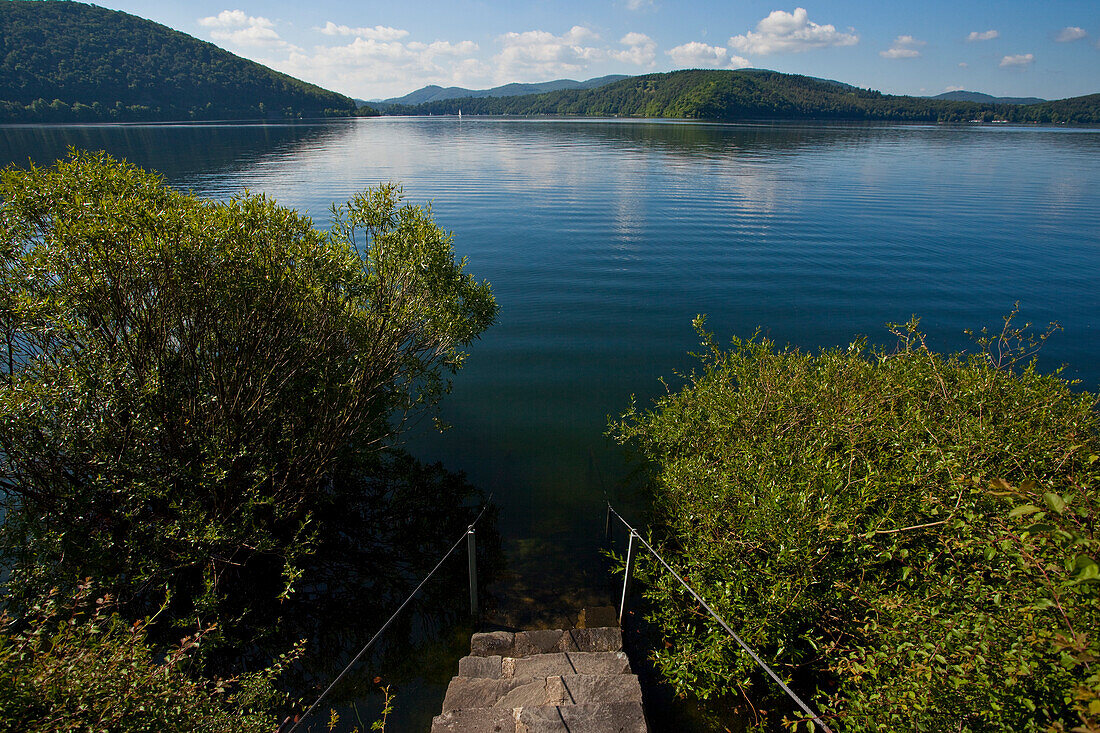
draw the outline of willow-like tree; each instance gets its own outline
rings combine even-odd
[[[0,180],[0,234],[3,285],[0,306],[4,364],[0,390],[0,487],[6,500],[6,538],[15,595],[34,596],[87,575],[138,613],[156,608],[170,593],[173,618],[229,622],[244,616],[257,588],[274,595],[292,592],[311,539],[325,529],[313,525],[319,507],[354,484],[336,479],[362,466],[397,437],[406,417],[431,412],[464,360],[466,347],[494,320],[496,308],[488,283],[475,281],[454,256],[450,236],[434,223],[429,210],[403,203],[400,189],[390,184],[367,190],[333,209],[333,228],[319,232],[308,218],[261,195],[244,194],[223,203],[168,188],[160,177],[100,154],[74,152],[51,168],[7,169]]]

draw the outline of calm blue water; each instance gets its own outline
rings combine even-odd
[[[1065,328],[1045,349],[1044,367],[1067,364],[1067,373],[1095,391],[1100,374],[1100,130],[992,127],[809,125],[719,125],[625,121],[556,121],[426,118],[386,118],[313,125],[0,127],[0,162],[51,161],[72,145],[101,149],[164,173],[173,185],[222,198],[246,188],[267,193],[286,205],[307,209],[324,226],[329,204],[378,181],[402,181],[410,201],[432,201],[437,222],[455,233],[455,247],[476,275],[492,281],[501,319],[475,346],[444,411],[454,430],[411,438],[415,454],[465,472],[475,484],[496,493],[508,560],[518,576],[499,590],[502,613],[518,614],[534,598],[553,616],[603,596],[605,581],[596,546],[602,533],[604,492],[635,510],[635,500],[618,487],[626,472],[617,451],[603,438],[608,416],[625,410],[633,393],[645,401],[661,389],[657,379],[691,367],[692,317],[703,312],[720,338],[762,329],[775,340],[808,348],[849,343],[858,333],[886,343],[885,323],[919,315],[935,349],[965,349],[964,329],[997,324],[1018,299],[1024,318],[1042,324],[1057,319]]]

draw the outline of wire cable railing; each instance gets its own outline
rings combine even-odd
[[[338,684],[399,615],[448,558],[459,548],[463,541],[467,541],[470,588],[470,604],[471,614],[476,621],[478,614],[475,525],[481,520],[490,505],[492,496],[490,495],[481,511],[464,533],[451,547],[398,608],[316,699],[305,712],[286,733],[294,733],[309,717],[321,702]]]
[[[752,650],[721,616],[716,613],[701,595],[691,588],[679,573],[675,571],[641,534],[633,527],[608,503],[606,529],[610,536],[611,516],[617,518],[630,532],[628,544],[623,586],[619,610],[619,618],[621,626],[629,593],[635,556],[635,539],[637,539],[722,627],[754,661],[824,733],[832,733],[831,729],[819,717],[772,669],[756,652]]]

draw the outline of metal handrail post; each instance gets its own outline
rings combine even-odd
[[[635,558],[635,541],[636,533],[632,528],[629,538],[621,601],[620,605],[619,622],[620,627],[622,626],[625,609],[632,579],[633,569]]]
[[[471,616],[477,621],[479,614],[477,584],[476,549],[476,544],[475,531],[473,525],[470,525],[467,532],[468,548],[468,556],[470,599],[470,608]]]

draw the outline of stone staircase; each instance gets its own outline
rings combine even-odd
[[[459,671],[448,686],[441,714],[433,719],[431,733],[647,733],[642,705],[641,688],[622,649],[620,628],[606,627],[473,634],[470,654],[459,661]]]

